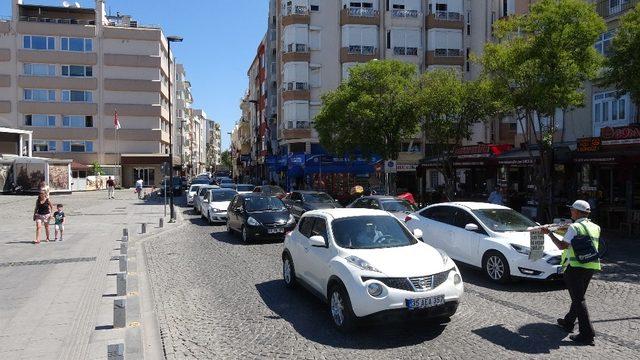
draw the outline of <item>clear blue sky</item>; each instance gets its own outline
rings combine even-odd
[[[246,73],[254,57],[259,43],[267,29],[268,0],[106,0],[107,11],[130,15],[142,24],[154,24],[161,25],[165,34],[183,36],[185,42],[172,46],[178,62],[184,63],[188,77],[191,82],[195,108],[201,108],[214,120],[222,125],[223,148],[228,148],[229,140],[227,133],[231,131],[235,122],[240,117],[239,102],[248,84]],[[63,0],[24,0],[24,4],[61,5]],[[0,16],[11,16],[11,0],[1,0]],[[95,2],[91,0],[80,0],[81,7],[94,7]],[[73,4],[75,0],[68,0]]]

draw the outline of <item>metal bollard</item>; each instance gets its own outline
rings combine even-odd
[[[124,360],[124,344],[120,343],[118,344],[114,344],[108,345],[108,349],[107,360]]]
[[[141,234],[145,234],[146,232],[146,223],[142,223],[141,226]]]
[[[122,328],[126,327],[126,299],[119,299],[114,301],[114,317],[113,321],[114,323],[113,328]]]
[[[122,272],[127,272],[127,259],[126,255],[120,255],[119,258],[119,271]]]
[[[118,273],[117,276],[117,296],[125,296],[126,294],[126,288],[127,288],[126,284],[127,278],[127,274],[125,273]]]
[[[164,220],[165,219],[161,218],[159,220],[159,228],[163,228],[164,224]]]
[[[128,242],[128,236],[124,236],[123,234],[121,241],[122,242]]]
[[[128,251],[128,247],[127,243],[123,242],[122,242],[120,246],[120,254],[122,255],[126,255]]]
[[[123,237],[126,236],[128,237],[128,228],[123,228]]]

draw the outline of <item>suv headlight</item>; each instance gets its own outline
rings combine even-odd
[[[259,226],[260,224],[257,220],[252,217],[249,217],[247,220],[247,224],[253,226]]]
[[[440,249],[436,249],[439,253],[441,257],[443,264],[444,265],[445,265],[450,261],[450,257],[444,251]]]
[[[351,264],[361,269],[369,271],[378,272],[382,272],[376,268],[366,261],[356,256],[351,255],[351,256],[346,257],[345,260]]]
[[[291,224],[295,223],[295,219],[293,215],[290,214],[289,218],[287,222],[287,224]]]
[[[513,249],[519,253],[528,256],[530,253],[530,248],[525,246],[514,244],[510,244]]]
[[[382,294],[383,290],[382,286],[378,283],[371,283],[367,285],[367,291],[371,296],[376,297],[380,296]]]

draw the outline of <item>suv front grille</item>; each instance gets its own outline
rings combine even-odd
[[[366,277],[362,277],[362,282],[369,280],[374,279],[379,281],[392,288],[408,291],[417,292],[422,292],[434,289],[444,283],[447,279],[451,270],[447,270],[436,274],[419,277],[403,278],[388,278]]]

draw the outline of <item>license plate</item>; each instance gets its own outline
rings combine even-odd
[[[268,234],[273,234],[284,233],[284,229],[282,228],[272,228],[274,229],[269,229],[267,230]]]
[[[440,295],[436,296],[424,298],[412,299],[407,299],[405,300],[407,308],[411,310],[416,309],[421,309],[433,307],[443,305],[445,301],[444,295]]]

